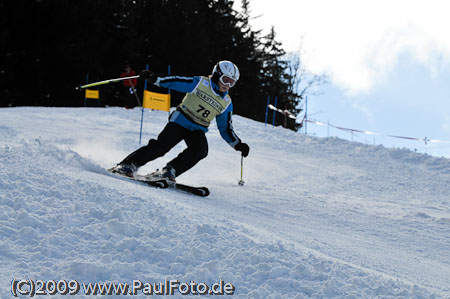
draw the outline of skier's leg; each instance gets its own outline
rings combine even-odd
[[[142,147],[137,150],[126,157],[120,164],[128,164],[132,163],[138,167],[140,167],[153,160],[160,157],[165,155],[169,151],[183,139],[189,131],[181,126],[172,122],[169,122],[160,134],[156,140],[154,139],[149,140],[148,145]]]
[[[176,176],[180,175],[191,168],[195,165],[202,159],[206,157],[208,153],[208,145],[206,137],[204,131],[193,131],[184,139],[188,147],[174,159],[167,164],[174,168],[176,172]]]

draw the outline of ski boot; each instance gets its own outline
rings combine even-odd
[[[125,164],[119,164],[109,170],[113,173],[116,173],[120,175],[130,177],[134,177],[134,175],[137,171],[138,167],[132,163],[127,164],[123,163]]]
[[[174,168],[169,165],[167,165],[161,170],[157,169],[156,171],[152,173],[147,175],[147,178],[152,181],[161,180],[165,180],[169,183],[176,183],[176,172]]]

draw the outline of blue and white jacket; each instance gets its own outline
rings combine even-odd
[[[171,89],[185,93],[190,93],[194,91],[201,80],[201,77],[197,76],[191,77],[169,76],[159,76],[154,84],[160,87]],[[216,115],[216,120],[217,126],[222,138],[231,146],[234,148],[241,141],[235,133],[233,129],[232,120],[233,105],[230,103],[223,113]],[[185,114],[179,109],[178,109],[171,114],[169,121],[176,123],[191,131],[200,130],[206,133],[208,128],[194,122]],[[227,92],[220,92],[218,85],[210,80],[213,92],[223,98],[229,93]]]

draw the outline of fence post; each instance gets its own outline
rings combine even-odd
[[[327,121],[327,137],[329,137],[329,130],[330,126],[329,119]]]
[[[268,108],[270,101],[270,96],[268,96],[267,101],[266,109],[265,118],[265,126],[267,126],[268,117],[268,113],[269,107]]]
[[[274,110],[273,113],[273,127],[275,126],[276,112],[276,110]],[[275,96],[275,108],[277,108],[277,96]]]
[[[305,135],[307,135],[307,129],[308,117],[307,119],[308,115],[308,96],[306,96],[305,99],[306,103],[305,114]]]
[[[86,97],[86,93],[85,91],[84,105],[85,108],[86,106],[87,98]],[[86,75],[86,84],[88,84],[88,72]]]

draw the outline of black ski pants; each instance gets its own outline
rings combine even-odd
[[[177,177],[194,166],[202,159],[206,157],[208,153],[208,144],[204,131],[191,131],[173,122],[169,122],[165,127],[156,140],[154,139],[149,140],[148,144],[140,148],[125,158],[121,163],[132,163],[139,167],[144,165],[149,162],[163,156],[179,143],[183,139],[188,147],[171,161],[167,164],[175,169]]]

